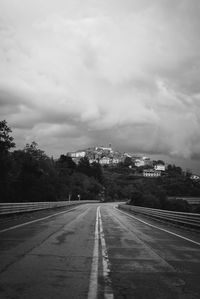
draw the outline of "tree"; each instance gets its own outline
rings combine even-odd
[[[76,170],[76,165],[70,156],[69,158],[68,156],[63,154],[59,158],[56,162],[55,164],[58,177],[58,183],[59,187],[57,191],[60,199],[69,197],[69,194],[73,195],[72,194],[72,189],[71,185],[72,177]]]
[[[75,163],[72,159],[72,158],[66,155],[62,154],[59,158],[56,163],[56,166],[58,170],[61,175],[73,173],[73,172],[76,168],[76,164]]]
[[[143,206],[144,199],[143,196],[144,196],[142,192],[140,191],[135,191],[134,193],[133,191],[132,197],[129,203],[129,204],[139,206]]]
[[[82,157],[84,158],[81,158],[78,164],[77,170],[82,173],[88,175],[86,176],[91,176],[92,172],[91,171],[91,167],[89,161],[90,160],[86,157]]]
[[[136,190],[136,188],[131,184],[126,184],[122,189],[121,187],[120,194],[120,198],[124,199],[128,200],[126,199],[131,199],[132,197],[132,196]]]
[[[15,143],[13,141],[13,136],[12,138],[9,134],[13,131],[7,126],[7,122],[4,120],[2,121],[0,121],[0,154],[7,154],[11,148],[15,147]]]
[[[183,171],[182,171],[181,167],[180,167],[173,165],[169,164],[167,168],[167,172],[169,176],[174,177],[178,177],[179,175],[179,177],[183,175]]]
[[[23,150],[17,150],[12,153],[12,159],[13,161],[11,171],[11,187],[9,193],[9,198],[13,201],[48,201],[57,200],[58,194],[59,194],[58,190],[60,190],[57,177],[57,174],[54,161],[47,156],[44,151],[40,150],[35,142],[30,143],[32,144],[27,144]]]
[[[38,144],[34,141],[30,144],[26,144],[26,146],[24,148],[24,152],[30,156],[34,159],[38,161],[49,159],[43,150],[42,150],[38,148]]]
[[[153,165],[165,165],[165,162],[162,160],[153,160]]]
[[[15,143],[13,141],[13,137],[9,136],[12,131],[8,126],[6,121],[4,120],[0,122],[0,188],[1,200],[3,201],[7,201],[7,190],[9,190],[9,173],[11,166],[11,164],[10,149],[15,147]]]
[[[126,157],[124,161],[124,166],[128,167],[129,166],[133,164],[132,161],[133,160],[129,157]]]
[[[99,183],[103,183],[103,175],[102,168],[100,164],[96,162],[93,162],[91,165],[91,174]]]

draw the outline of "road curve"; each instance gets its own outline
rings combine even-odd
[[[116,204],[87,204],[78,206],[72,209],[60,212],[53,211],[45,216],[44,211],[42,217],[33,218],[29,221],[17,223],[16,218],[14,224],[8,221],[9,225],[0,227],[0,298],[4,299],[53,299],[80,298],[95,299],[106,298],[111,299],[115,298],[162,299],[189,299],[200,298],[200,245],[200,235],[185,231],[177,228],[167,227],[151,220],[145,220],[146,224],[123,213],[115,208]],[[154,224],[154,228],[147,224]],[[166,231],[158,229],[163,227]],[[177,234],[170,234],[170,231]],[[190,239],[197,243],[192,243]]]

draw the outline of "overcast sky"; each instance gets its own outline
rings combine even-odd
[[[70,150],[85,148],[94,145],[107,145],[111,143],[116,150],[167,155],[175,159],[196,159],[200,157],[200,0],[191,0],[63,0],[0,0],[0,118],[5,119],[12,128],[17,146],[21,148],[28,142],[34,140],[50,155],[57,156]]]

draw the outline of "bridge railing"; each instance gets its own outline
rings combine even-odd
[[[97,202],[95,201],[85,201],[79,200],[81,201],[67,201],[47,202],[35,202],[15,203],[0,203],[0,215],[12,214],[24,212],[28,212],[46,209],[62,207],[69,206],[71,206],[86,203]]]
[[[123,204],[117,206],[121,209],[131,212],[135,214],[139,214],[143,215],[159,220],[167,221],[181,225],[196,228],[194,229],[199,229],[200,227],[200,214],[194,213],[189,213],[172,211],[156,209],[140,207],[138,206],[134,206]]]

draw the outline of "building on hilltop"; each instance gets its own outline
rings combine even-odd
[[[99,163],[103,166],[104,165],[115,166],[120,163],[124,163],[128,157],[129,161],[130,160],[132,167],[135,165],[135,167],[148,168],[152,168],[152,170],[154,166],[155,173],[157,171],[165,172],[165,165],[161,164],[158,160],[157,164],[153,164],[153,160],[152,162],[149,157],[134,155],[133,153],[123,153],[116,151],[113,150],[111,144],[108,147],[100,146],[89,147],[89,148],[72,152],[68,152],[67,155],[72,158],[77,165],[81,158],[87,157],[89,161],[90,164],[95,163],[93,162]],[[146,173],[145,176],[153,176],[153,172],[152,175]]]
[[[72,152],[68,152],[67,155],[68,156],[72,158],[75,163],[78,163],[81,158],[87,157],[89,160],[89,162],[90,164],[95,162],[99,163],[103,165],[107,165],[112,163],[111,159],[112,161],[113,159],[113,163],[117,163],[117,161],[118,160],[114,159],[115,154],[110,143],[109,147],[105,147],[101,146],[91,147],[84,150],[80,150]]]
[[[165,165],[161,164],[156,164],[155,166],[154,164],[154,169],[157,171],[165,171],[166,169]]]
[[[100,150],[106,151],[113,152],[113,150],[111,144],[109,144],[109,147],[98,146],[94,148],[96,149],[94,150],[99,151],[99,150],[102,151]]]
[[[133,154],[132,153],[128,153],[124,152],[123,156],[131,158],[133,157]]]
[[[160,177],[161,175],[161,171],[157,171],[152,169],[144,169],[143,172],[143,176],[146,177]]]
[[[146,157],[142,157],[138,158],[138,156],[135,160],[134,158],[134,163],[136,167],[153,166],[152,165],[152,160],[151,162],[150,158]]]
[[[86,156],[86,151],[81,150],[81,151],[72,152],[68,152],[67,155],[68,156],[72,158],[82,158]]]
[[[80,159],[85,157],[86,155],[86,151],[82,150],[78,150],[80,151],[70,152],[69,153],[68,151],[67,156],[71,157],[73,161],[77,164],[79,164],[77,163],[81,160]]]
[[[138,167],[145,166],[145,161],[141,159],[136,159],[134,162],[135,166]]]
[[[200,181],[200,176],[196,174],[192,174],[190,177],[191,180],[196,181]]]
[[[99,161],[100,164],[103,165],[109,165],[111,161],[110,162],[110,158],[106,157],[102,157]]]
[[[112,164],[117,164],[121,162],[121,159],[117,158],[118,157],[113,157],[112,162]]]

